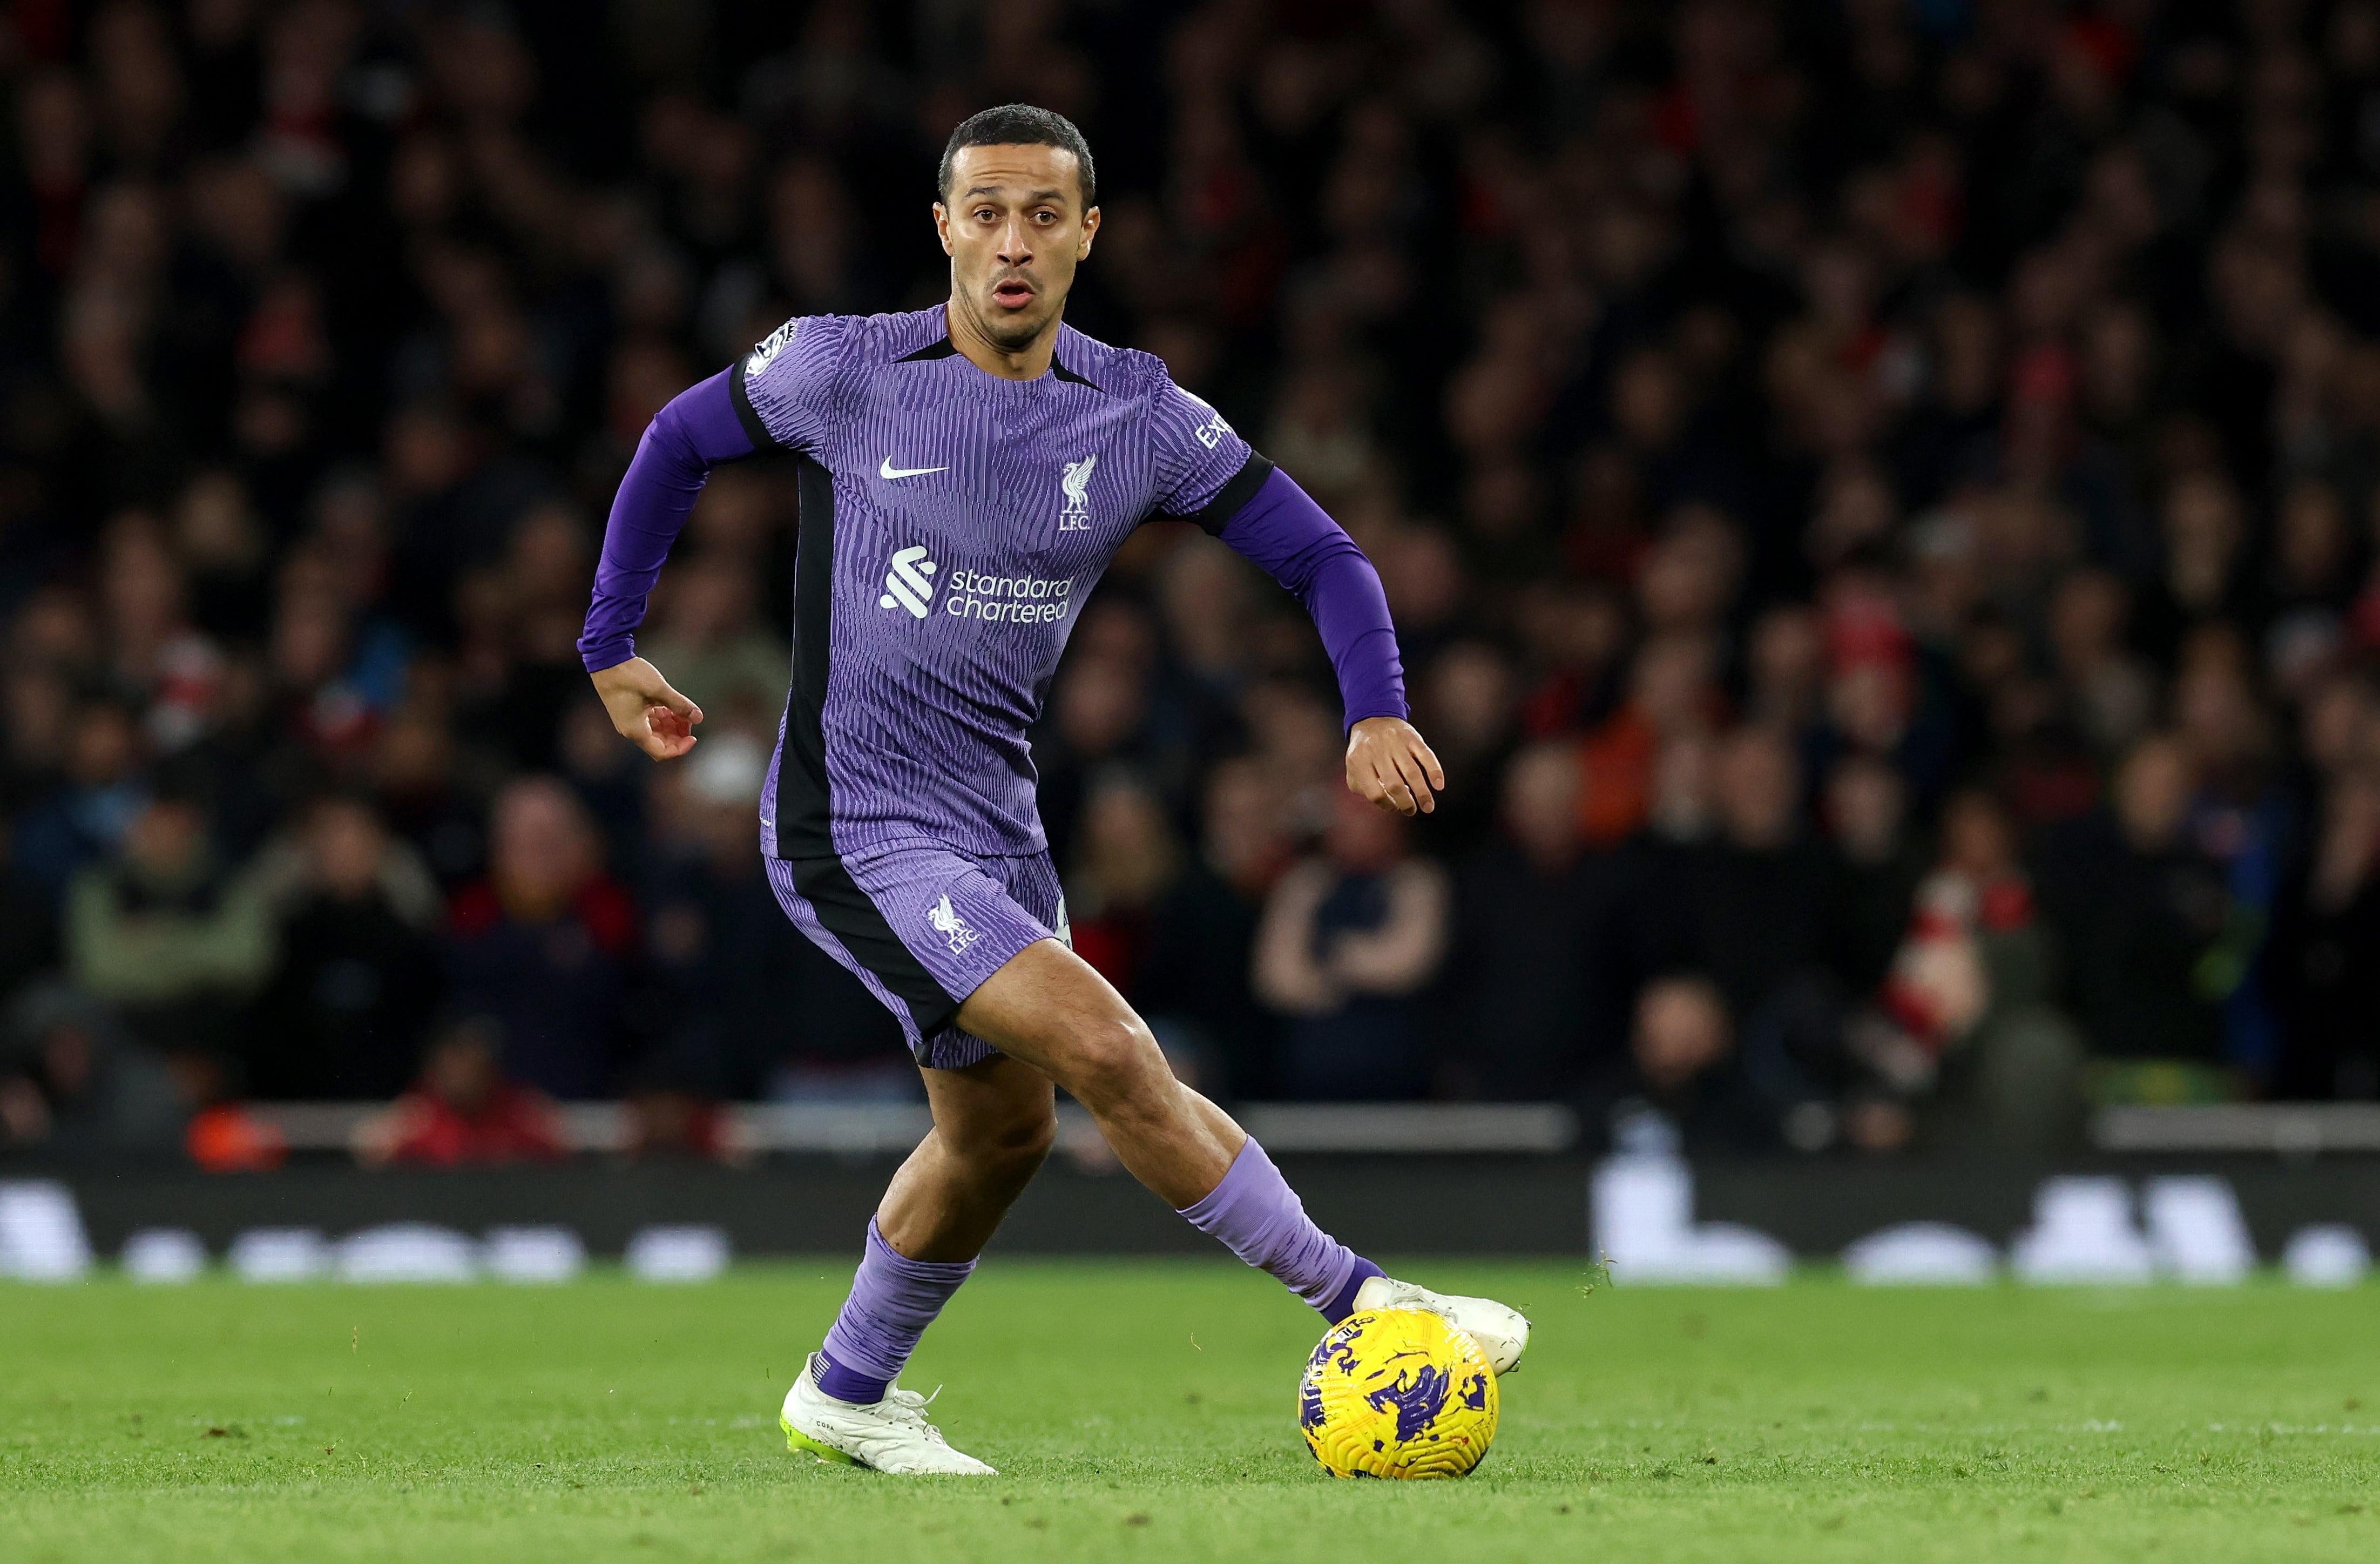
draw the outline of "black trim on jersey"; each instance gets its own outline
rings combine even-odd
[[[1053,350],[1052,362],[1052,373],[1059,381],[1082,385],[1103,394],[1103,389],[1089,380],[1067,369],[1056,357]]]
[[[1211,535],[1219,536],[1261,487],[1275,469],[1269,458],[1252,450],[1248,460],[1203,508],[1177,519],[1192,521]]]
[[[793,654],[785,727],[776,778],[777,856],[789,861],[832,856],[822,724],[830,651],[835,520],[832,474],[813,458],[804,454],[796,461],[797,527],[795,547]]]
[[[925,1039],[947,1027],[960,1002],[946,993],[905,946],[843,865],[832,846],[822,721],[831,641],[835,518],[832,474],[811,457],[802,455],[796,463],[797,508],[793,657],[784,733],[776,776],[776,855],[790,863],[796,889],[859,964],[906,1003]]]
[[[757,452],[784,448],[769,429],[750,401],[745,382],[745,358],[739,358],[732,369],[730,378],[731,399],[739,421]]]

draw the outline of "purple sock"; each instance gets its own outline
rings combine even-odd
[[[1251,1136],[1213,1191],[1179,1214],[1202,1231],[1219,1240],[1243,1261],[1272,1275],[1335,1324],[1353,1312],[1354,1295],[1365,1280],[1383,1274],[1378,1267],[1331,1239],[1305,1216],[1301,1201],[1257,1142]]]
[[[923,1333],[972,1271],[977,1262],[936,1263],[907,1259],[891,1249],[871,1216],[865,1251],[852,1289],[824,1343],[819,1386],[825,1394],[852,1403],[871,1404],[880,1400],[888,1386],[898,1376]]]

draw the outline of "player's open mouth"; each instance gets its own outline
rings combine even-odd
[[[1035,294],[1032,285],[1021,278],[1010,278],[996,284],[992,290],[992,297],[997,303],[1009,308],[1022,308],[1031,300]]]

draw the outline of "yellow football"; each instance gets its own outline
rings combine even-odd
[[[1318,1462],[1334,1476],[1420,1479],[1465,1476],[1485,1458],[1495,1435],[1499,1413],[1499,1385],[1487,1359],[1471,1337],[1433,1314],[1411,1310],[1382,1310],[1354,1314],[1328,1330],[1308,1361],[1299,1387],[1299,1417],[1307,1445]]]

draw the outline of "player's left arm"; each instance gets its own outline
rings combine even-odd
[[[1293,481],[1250,447],[1209,404],[1160,377],[1149,403],[1160,512],[1192,520],[1261,568],[1301,601],[1317,626],[1338,678],[1349,735],[1344,771],[1348,788],[1380,807],[1407,815],[1431,812],[1446,779],[1437,758],[1410,722],[1394,628],[1378,573],[1353,540]]]
[[[1344,773],[1348,788],[1379,806],[1405,815],[1431,813],[1446,780],[1439,761],[1408,718],[1401,658],[1385,593],[1376,569],[1353,539],[1285,472],[1271,468],[1219,534],[1224,543],[1262,568],[1302,602],[1317,626],[1338,678],[1349,730]]]

